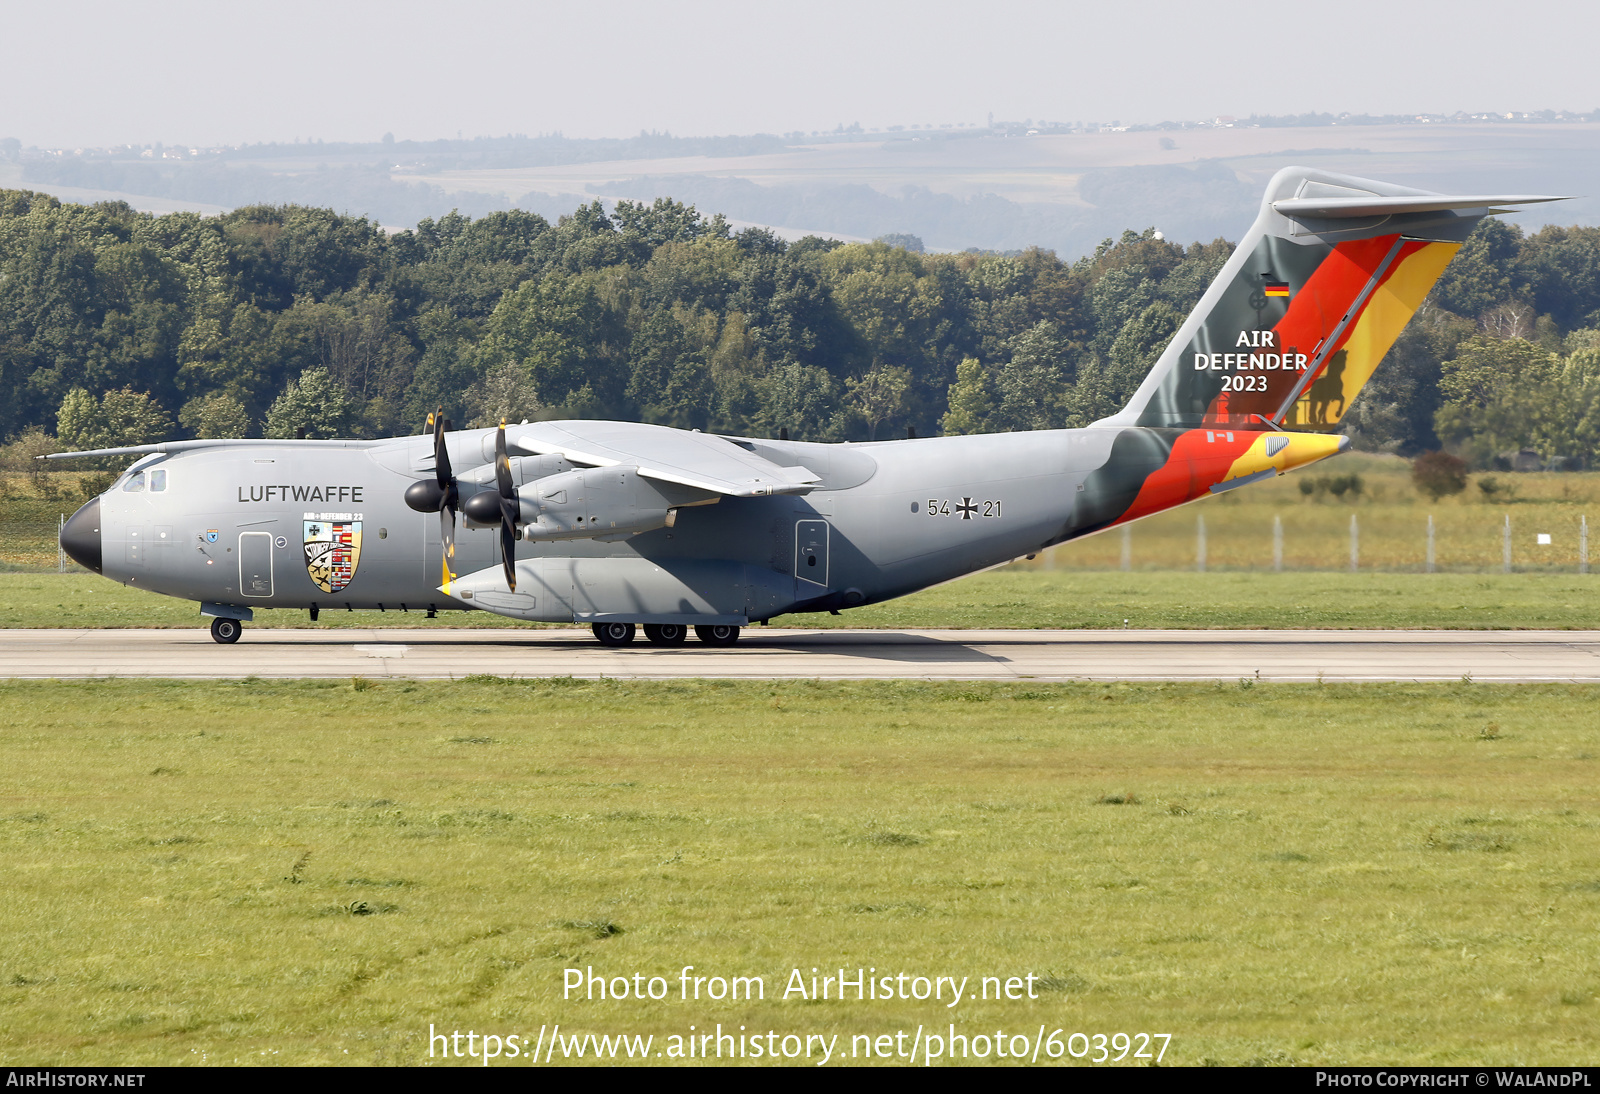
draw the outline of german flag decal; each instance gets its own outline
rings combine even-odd
[[[1287,299],[1291,296],[1288,282],[1266,281],[1263,286],[1264,295],[1269,298],[1276,298]]]

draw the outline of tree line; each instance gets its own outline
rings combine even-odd
[[[1131,230],[1071,264],[1040,248],[1013,254],[919,254],[913,241],[848,244],[812,237],[789,243],[762,229],[733,230],[725,220],[671,199],[584,206],[554,222],[520,210],[426,220],[395,235],[364,219],[306,206],[248,206],[219,217],[141,214],[122,204],[74,205],[17,190],[0,192],[0,437],[83,448],[190,436],[379,436],[416,432],[436,406],[461,426],[554,417],[616,417],[726,433],[834,440],[1080,426],[1121,407],[1233,250],[1224,240],[1185,246]],[[1577,467],[1595,459],[1600,435],[1600,229],[1550,227],[1534,235],[1488,220],[1467,244],[1348,417],[1359,447],[1410,454],[1448,446],[1481,465],[1522,447]]]

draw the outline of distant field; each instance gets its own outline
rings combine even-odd
[[[454,683],[2,684],[0,863],[7,885],[0,917],[0,1064],[426,1063],[429,1027],[531,1037],[559,1022],[564,1033],[666,1037],[722,1029],[852,1038],[933,1033],[1171,1033],[1164,1063],[1586,1064],[1600,1035],[1600,758],[1595,689],[1534,686],[1042,686],[468,681]],[[793,969],[886,974],[1035,977],[1036,1001],[783,1001]],[[689,965],[697,976],[763,976],[763,1001],[564,1001],[564,969],[678,981]]]

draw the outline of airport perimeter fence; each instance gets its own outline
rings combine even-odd
[[[59,545],[59,532],[67,514],[57,513],[48,517],[23,520],[0,520],[0,569],[25,569],[30,570],[53,569],[59,572],[80,568],[66,558]]]
[[[1590,572],[1590,523],[1587,513],[1542,506],[1543,511],[1489,513],[1461,507],[1429,512],[1366,510],[1293,509],[1275,513],[1186,507],[1044,551],[1021,566],[1042,570],[1191,571],[1331,571],[1499,573],[1529,572],[1586,574]]]
[[[1203,505],[1178,509],[1041,552],[1035,559],[1017,564],[1026,569],[1052,570],[1228,572],[1299,571],[1512,573],[1517,572],[1590,573],[1591,521],[1579,506],[1525,506],[1503,511],[1473,506],[1455,506],[1428,513],[1420,507],[1290,507],[1271,513],[1261,506],[1215,507]],[[0,570],[65,571],[80,569],[59,551],[59,530],[66,513],[17,512],[15,506],[0,523]]]

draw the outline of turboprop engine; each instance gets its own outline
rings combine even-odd
[[[647,478],[634,466],[574,469],[541,478],[516,489],[518,513],[516,520],[522,538],[537,540],[583,539],[617,539],[673,525],[678,508],[716,503],[721,496],[712,492]],[[496,492],[484,491],[470,496],[462,506],[462,514],[475,524],[492,525],[501,522],[501,499]]]

